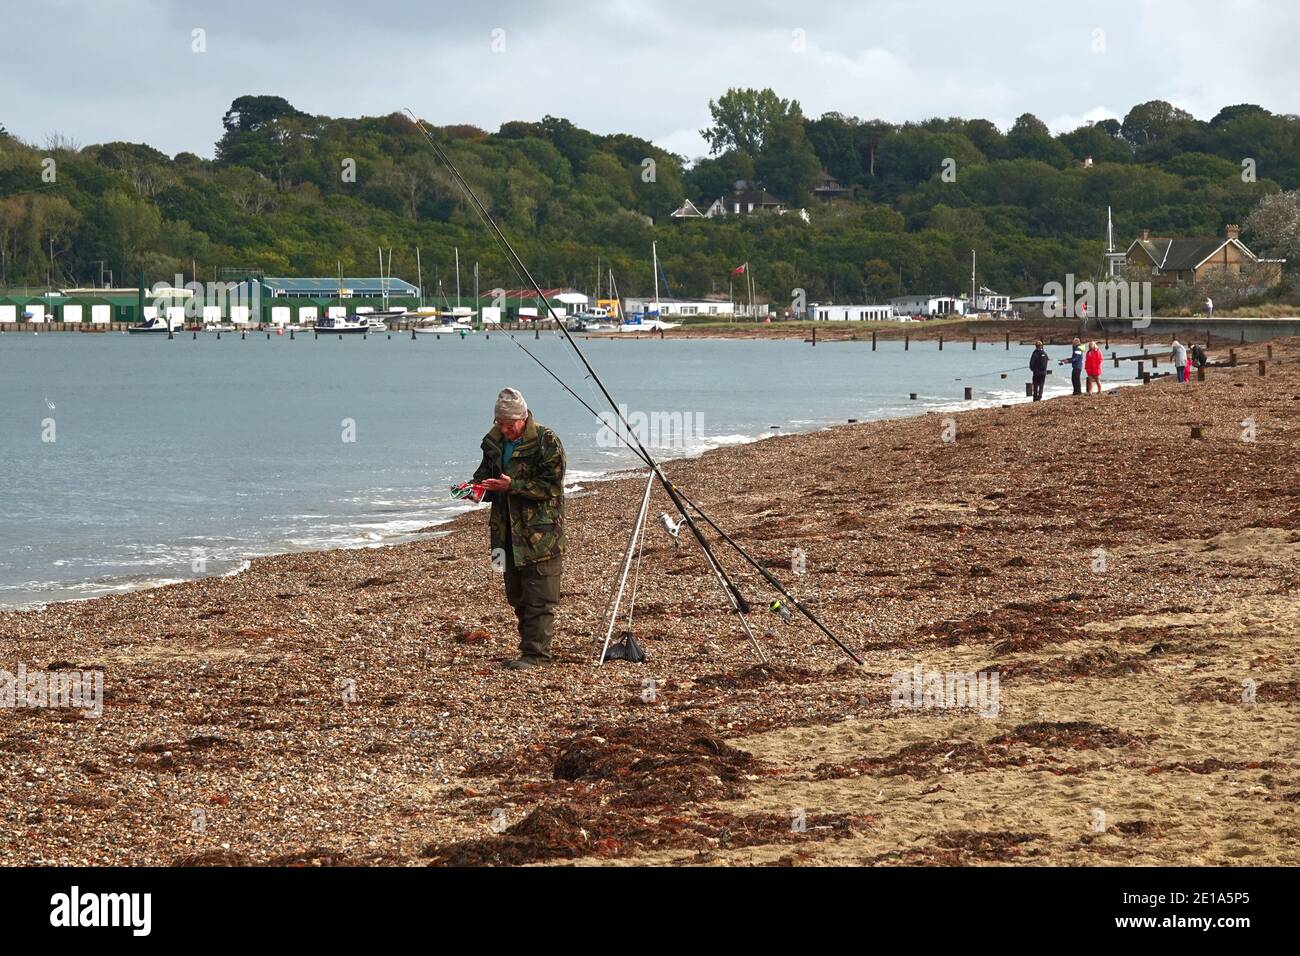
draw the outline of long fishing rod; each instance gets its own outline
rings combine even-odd
[[[860,665],[864,662],[840,640],[819,618],[795,597],[760,563],[744,548],[729,535],[707,514],[696,504],[679,491],[683,498],[717,534],[759,572],[765,580],[839,647],[855,663]]]
[[[824,633],[855,663],[862,664],[861,659],[842,643],[839,639],[820,619],[792,594],[756,559],[727,533],[697,504],[679,489],[675,489],[680,497],[728,544],[743,558],[760,573],[769,584]],[[510,335],[510,340],[525,353],[597,419],[607,424],[600,414],[575,391],[529,350]],[[650,461],[641,455],[639,451],[624,439],[622,435],[617,435],[627,447],[649,465]]]
[[[460,186],[491,233],[506,252],[513,268],[532,288],[567,341],[630,435],[705,553],[712,569],[751,642],[762,658],[762,652],[743,614],[747,604],[718,561],[707,540],[676,491],[663,474],[659,465],[649,453],[624,417],[616,402],[567,329],[521,258],[477,195],[422,122],[407,108],[408,114],[437,156]]]
[[[1003,370],[996,370],[988,372],[971,374],[958,377],[954,377],[954,381],[961,381],[965,379],[974,378],[985,377],[998,374],[1005,375],[1017,371],[1023,371],[1027,369],[1027,366],[1021,365]]]
[[[682,504],[688,505],[728,544],[762,575],[766,581],[827,636],[855,663],[863,663],[820,619],[782,585],[768,570],[726,532],[697,504],[668,480],[626,420],[575,341],[555,315],[550,305],[514,250],[471,189],[434,141],[428,131],[419,120],[412,116],[416,124],[476,205],[483,219],[504,244],[547,308],[595,382],[615,410],[616,416],[635,441],[635,446],[619,431],[615,430],[617,437],[653,471],[697,538],[738,612],[750,610],[748,603],[721,566],[702,533]],[[510,335],[510,340],[588,411],[603,424],[608,424],[594,408],[526,347]],[[761,658],[762,651],[746,625],[746,630]]]

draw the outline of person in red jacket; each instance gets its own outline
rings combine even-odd
[[[1085,370],[1087,382],[1087,393],[1091,394],[1095,384],[1097,393],[1101,392],[1100,378],[1103,361],[1103,353],[1095,342],[1090,342],[1085,357]]]

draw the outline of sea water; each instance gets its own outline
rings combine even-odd
[[[261,333],[160,336],[10,333],[0,334],[0,607],[23,607],[241,570],[254,556],[310,549],[375,546],[410,539],[473,505],[451,499],[449,486],[469,478],[480,460],[479,442],[492,423],[495,395],[505,384],[521,389],[537,419],[557,431],[566,447],[571,490],[639,464],[633,454],[502,332],[456,336],[271,336]],[[880,343],[777,340],[673,339],[578,338],[591,363],[657,455],[666,458],[695,455],[716,447],[860,421],[1023,401],[1030,348],[989,340],[972,351],[969,342]],[[519,333],[516,339],[600,412],[610,408],[559,333]],[[1049,376],[1049,394],[1069,390],[1068,373]],[[974,387],[974,401],[963,401],[964,386]]]

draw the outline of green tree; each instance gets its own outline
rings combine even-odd
[[[1146,146],[1172,138],[1196,122],[1194,117],[1189,113],[1163,100],[1152,100],[1133,107],[1125,117],[1121,127],[1122,136],[1136,146]]]
[[[774,125],[768,132],[761,152],[755,164],[755,173],[770,191],[792,205],[803,206],[811,200],[811,190],[819,180],[821,164],[805,132],[803,123],[795,117],[788,117]]]
[[[731,88],[716,101],[710,100],[709,107],[714,124],[699,132],[709,141],[712,155],[721,153],[730,148],[735,148],[754,158],[761,152],[766,137],[776,124],[790,118],[802,119],[798,101],[782,99],[768,87],[762,90]]]
[[[1059,168],[1068,164],[1071,158],[1068,148],[1053,139],[1045,123],[1032,114],[1024,113],[1016,120],[1007,135],[1006,144],[1009,157],[1037,160]]]
[[[153,204],[115,188],[105,195],[93,214],[93,224],[106,257],[119,265],[123,276],[128,275],[136,263],[140,252],[156,240],[161,228],[161,216]]]
[[[228,133],[237,132],[241,133],[254,132],[279,119],[304,115],[280,96],[262,95],[247,95],[236,98],[222,120],[223,127]]]
[[[730,193],[737,181],[754,179],[756,175],[755,166],[749,155],[733,148],[717,157],[706,158],[698,161],[686,175],[685,184],[689,194],[698,204],[702,202],[701,211],[715,200]]]
[[[1096,164],[1108,162],[1125,163],[1133,161],[1133,153],[1131,145],[1125,140],[1117,136],[1109,126],[1103,125],[1106,121],[1097,123],[1087,124],[1058,137],[1058,142],[1069,150],[1075,160],[1082,161],[1090,156]],[[1109,123],[1118,123],[1112,119]]]

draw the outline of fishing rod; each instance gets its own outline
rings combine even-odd
[[[1017,371],[1023,371],[1027,369],[1027,366],[1021,365],[1003,370],[996,370],[984,373],[978,373],[954,378],[954,381],[962,381],[963,379],[985,377],[998,374],[1005,375]]]
[[[516,269],[530,284],[587,370],[588,376],[600,389],[621,423],[635,442],[635,447],[619,430],[615,432],[621,441],[651,468],[700,544],[734,608],[739,613],[751,610],[748,603],[722,567],[704,536],[684,505],[689,506],[727,543],[763,576],[765,580],[826,635],[855,663],[863,663],[819,618],[794,596],[762,565],[745,549],[729,535],[700,507],[669,481],[622,414],[616,403],[576,342],[565,327],[514,249],[471,188],[433,139],[426,127],[412,115],[414,122],[473,202],[481,217],[508,252]],[[605,424],[599,413],[528,349],[511,336],[510,340],[594,416]],[[764,655],[743,617],[741,621],[761,659]]]
[[[678,494],[625,418],[612,396],[562,321],[521,258],[472,188],[423,123],[407,108],[408,114],[438,157],[464,192],[479,216],[506,253],[515,271],[533,290],[587,371],[589,376],[609,403],[618,419],[628,432],[701,547],[728,600],[761,659],[764,655],[743,614],[748,605],[713,553],[710,545]]]
[[[768,570],[743,547],[729,535],[697,504],[679,489],[675,489],[680,497],[728,544],[743,558],[760,573],[771,586],[834,642],[855,663],[862,664],[861,659],[839,640],[837,636],[811,611],[782,585]],[[607,424],[598,412],[527,348],[510,336],[511,340],[597,419]],[[637,449],[619,435],[627,447],[649,465],[649,460],[641,455]]]

